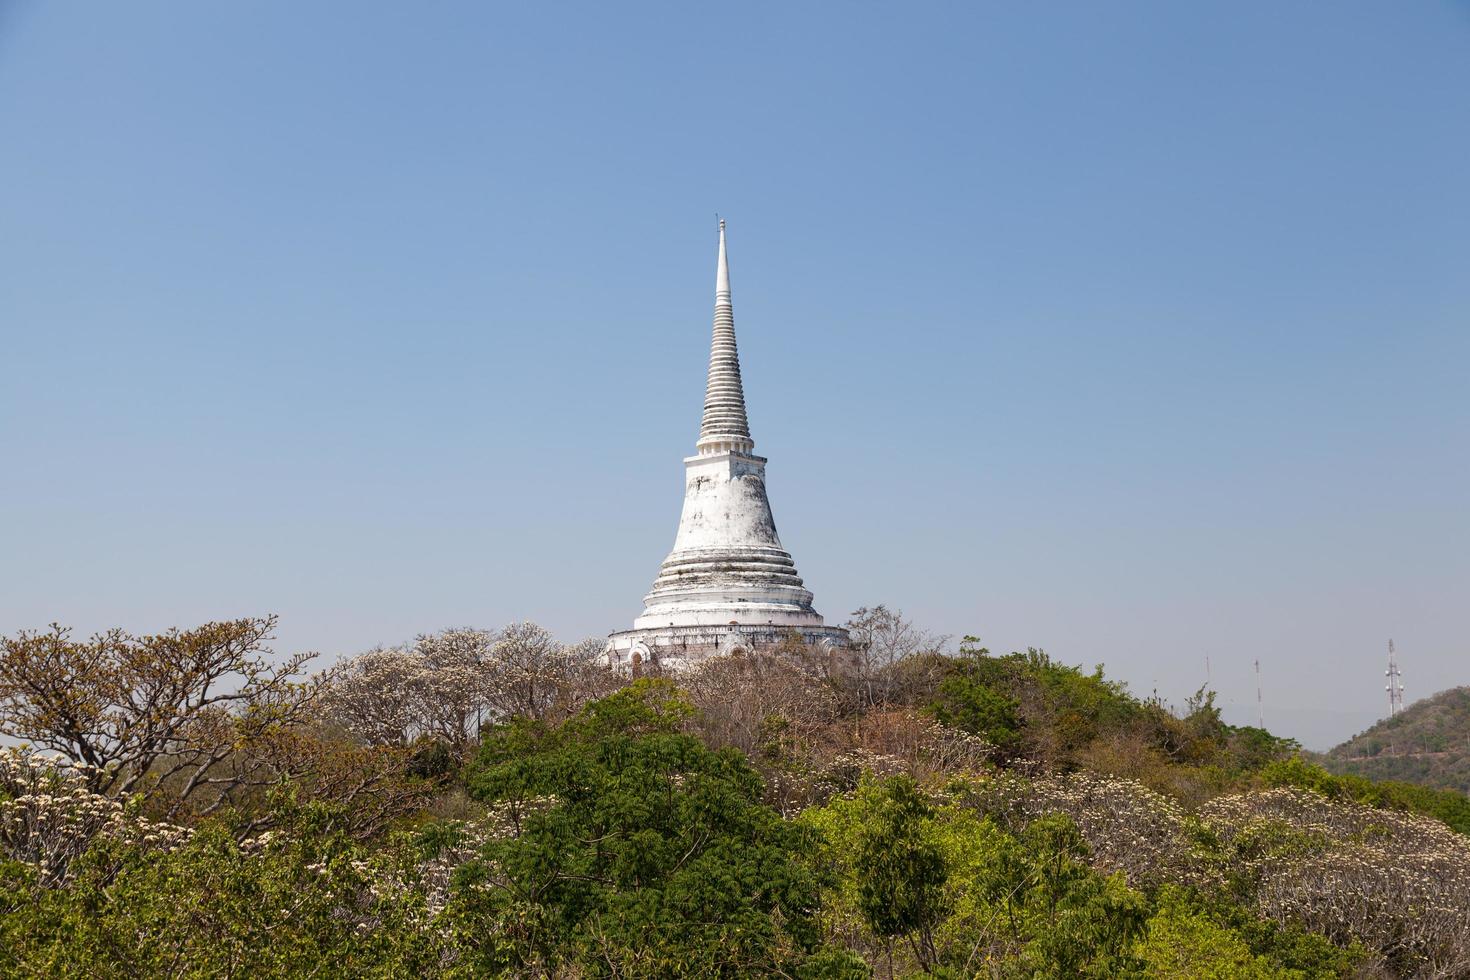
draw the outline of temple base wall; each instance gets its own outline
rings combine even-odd
[[[628,630],[611,634],[605,648],[609,666],[616,670],[637,670],[647,665],[666,671],[676,671],[693,666],[709,658],[743,652],[759,652],[775,649],[795,636],[828,660],[834,668],[844,665],[849,657],[850,642],[847,630],[831,626],[808,626],[800,627],[747,624],[684,626]]]

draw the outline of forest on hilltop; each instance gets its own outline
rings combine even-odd
[[[1470,794],[1470,687],[1456,687],[1415,702],[1398,714],[1383,720],[1319,757],[1318,761],[1331,772],[1358,775],[1377,780],[1393,780]]]
[[[139,637],[116,631],[81,640],[59,626],[0,640],[0,732],[24,745],[0,751],[0,975],[23,977],[941,977],[1211,977],[1215,978],[1470,977],[1470,802],[1464,795],[1331,773],[1264,729],[1226,725],[1206,689],[1177,710],[1036,649],[996,656],[969,637],[954,651],[884,606],[854,613],[852,662],[817,660],[797,638],[773,652],[718,658],[674,675],[618,676],[607,669],[598,642],[563,644],[535,624],[433,633],[308,674],[308,656],[277,657],[268,650],[274,619],[246,619]]]

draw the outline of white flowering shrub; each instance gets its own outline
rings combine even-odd
[[[189,829],[149,820],[128,812],[122,801],[90,792],[87,787],[91,776],[85,764],[66,762],[18,748],[0,749],[0,855],[33,867],[43,885],[52,886],[66,882],[75,861],[87,852],[99,835],[147,849],[172,850],[188,840]]]
[[[1069,816],[1088,845],[1091,865],[1106,872],[1121,871],[1134,886],[1184,885],[1243,901],[1271,920],[1319,933],[1344,946],[1356,941],[1383,957],[1392,970],[1405,976],[1470,977],[1470,840],[1434,819],[1329,799],[1306,789],[1280,788],[1221,796],[1190,812],[1175,801],[1130,780],[1084,771],[1072,773],[1005,771],[988,778],[967,779],[951,784],[948,794],[1016,831],[1049,814]]]
[[[1200,816],[1222,838],[1229,867],[1245,876],[1259,911],[1278,921],[1295,922],[1344,943],[1355,938],[1384,955],[1405,976],[1470,977],[1470,841],[1437,820],[1328,799],[1305,789],[1279,788],[1221,797],[1201,807]]]
[[[1168,882],[1204,886],[1217,885],[1221,880],[1194,849],[1192,820],[1177,802],[1133,781],[1083,770],[1072,773],[1041,772],[1029,777],[1013,771],[1002,772],[989,779],[962,783],[959,788],[960,797],[1011,828],[1020,828],[1043,816],[1060,813],[1071,818],[1091,851],[1093,866],[1108,872],[1122,872],[1131,885],[1150,886]]]

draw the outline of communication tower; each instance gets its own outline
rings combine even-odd
[[[1385,689],[1388,694],[1390,717],[1395,716],[1403,710],[1403,701],[1404,691],[1400,669],[1398,664],[1394,642],[1390,639],[1388,643],[1388,669],[1384,672],[1388,680]]]
[[[1261,729],[1265,729],[1264,720],[1263,703],[1259,659],[1254,660],[1254,668],[1256,677],[1257,689],[1258,725]]]

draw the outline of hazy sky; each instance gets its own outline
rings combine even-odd
[[[1235,721],[1254,719],[1253,658],[1262,661],[1267,726],[1322,747],[1381,715],[1386,640],[1398,641],[1410,700],[1470,678],[1470,4],[1423,2],[836,4],[82,3],[0,2],[0,633],[60,622],[145,632],[220,617],[279,612],[279,649],[348,653],[436,628],[534,618],[568,638],[628,627],[672,540],[700,411],[712,305],[716,210],[728,218],[735,307],[751,421],[782,535],[829,621],[886,601],[942,634],[978,633],[995,651],[1037,646],[1178,702],[1211,674]]]

